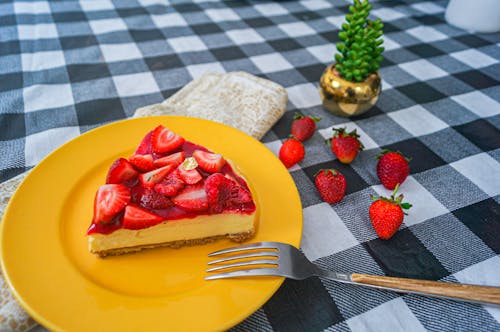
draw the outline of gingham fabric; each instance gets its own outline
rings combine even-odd
[[[206,71],[226,72],[241,70],[272,80],[287,88],[289,101],[285,115],[261,141],[275,153],[287,137],[294,113],[319,116],[318,131],[305,145],[305,160],[289,170],[301,195],[304,219],[302,249],[311,260],[331,270],[500,286],[500,149],[500,83],[500,34],[473,34],[448,25],[444,19],[445,1],[375,1],[371,16],[381,18],[385,24],[385,59],[382,64],[383,92],[376,106],[363,116],[351,119],[337,117],[322,110],[317,88],[319,78],[326,65],[332,62],[338,30],[348,9],[346,1],[233,2],[203,1],[188,2],[144,1],[98,1],[68,2],[20,1],[0,3],[0,180],[4,181],[34,166],[48,153],[61,144],[96,126],[131,116],[137,107],[160,102]],[[237,331],[431,331],[500,330],[500,309],[491,307],[369,289],[340,284],[317,277],[302,281],[288,280],[264,306],[232,330]],[[370,194],[389,194],[380,184],[375,173],[375,156],[384,148],[398,150],[411,157],[411,174],[399,189],[413,206],[397,234],[389,242],[378,239],[369,221]],[[366,148],[350,166],[340,164],[324,142],[339,125],[357,129]],[[314,175],[319,169],[335,167],[348,179],[347,194],[342,202],[332,205],[322,202],[314,186]]]

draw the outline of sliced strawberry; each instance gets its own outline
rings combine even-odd
[[[195,158],[191,157],[190,157],[185,159],[185,160],[182,164],[178,166],[177,171],[178,169],[179,176],[184,183],[189,184],[194,184],[199,182],[202,178],[201,174],[195,169],[199,166]]]
[[[201,174],[195,169],[191,170],[186,170],[181,167],[179,167],[179,173],[180,177],[185,184],[195,184],[199,182],[202,178]]]
[[[225,208],[236,208],[240,207],[244,204],[252,201],[252,197],[249,191],[238,184],[234,181],[226,177],[220,173],[214,173],[206,178],[204,185],[208,201],[211,211],[218,213],[222,212]]]
[[[153,131],[149,131],[143,139],[138,147],[134,153],[135,154],[150,154],[152,153],[151,144],[151,138]]]
[[[118,213],[122,211],[129,202],[131,197],[129,188],[122,184],[108,184],[100,186],[96,194],[94,204],[94,217],[93,221],[97,223],[106,223],[112,220]]]
[[[151,144],[154,152],[159,153],[164,153],[172,151],[176,149],[181,146],[185,142],[184,138],[179,135],[160,125],[153,131],[151,138]]]
[[[181,164],[184,160],[185,159],[185,155],[184,151],[180,151],[164,157],[154,160],[154,165],[157,167],[166,166],[164,165],[172,164],[176,167]]]
[[[124,158],[120,158],[115,160],[108,171],[106,182],[108,184],[115,184],[124,182],[129,180],[133,178],[139,174],[130,163]]]
[[[166,166],[153,170],[149,172],[145,173],[139,175],[139,179],[143,186],[147,188],[152,188],[155,184],[159,183],[174,169],[174,165],[166,165]]]
[[[123,220],[123,228],[128,229],[141,229],[153,226],[163,221],[162,217],[145,209],[138,206],[133,205],[129,205],[125,208],[125,212]]]
[[[134,155],[129,158],[129,162],[138,170],[142,172],[147,172],[152,170],[156,167],[155,166],[153,162],[153,156],[150,154],[140,155],[142,154],[138,154]]]
[[[165,179],[160,183],[159,183],[154,186],[154,190],[162,194],[170,197],[174,196],[185,186],[184,182],[180,179],[178,171],[174,169],[174,171],[167,175]]]
[[[151,189],[146,188],[143,193],[140,199],[140,203],[143,207],[151,209],[164,209],[173,206],[173,204],[169,198]]]
[[[219,172],[225,164],[225,161],[222,155],[208,152],[200,150],[196,150],[193,152],[193,156],[196,160],[200,168],[205,171],[211,173]]]
[[[135,203],[139,204],[142,196],[147,188],[144,188],[140,183],[136,183],[138,184],[134,186],[130,189],[131,199],[131,203]]]
[[[252,201],[252,197],[250,191],[238,185],[238,189],[236,193],[237,194],[233,196],[232,203],[237,206],[237,205],[247,203]],[[234,189],[233,192],[234,194]]]
[[[172,198],[173,203],[177,206],[185,210],[192,211],[203,211],[208,209],[208,202],[206,193],[203,184],[197,184],[199,185],[188,186],[183,190],[176,196]]]

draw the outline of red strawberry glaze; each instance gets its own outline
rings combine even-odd
[[[140,144],[136,150],[134,154],[142,154],[140,155],[152,154],[152,147],[150,142],[151,140],[152,131],[149,131],[143,139]]]
[[[180,148],[165,154],[157,154],[153,152],[150,141],[152,132],[149,132],[144,138],[135,152],[135,154],[152,154],[155,160],[175,152],[184,151],[186,158],[191,157],[195,150],[210,151],[204,147],[187,141]],[[208,215],[212,214],[209,210],[200,212],[187,211],[174,206],[163,209],[147,209],[163,217],[165,220],[172,221],[189,218],[194,218],[201,215]],[[122,228],[123,220],[123,212],[115,217],[112,221],[106,224],[94,223],[93,221],[87,232],[88,235],[93,234],[109,234],[118,229]],[[131,203],[141,206],[140,198],[141,194],[133,194],[141,192],[141,183],[136,179],[128,181],[123,184],[131,189],[132,194]],[[229,163],[225,163],[220,172],[221,173],[230,177],[236,181],[242,187],[249,191],[247,184],[241,177],[236,174]],[[250,214],[254,212],[256,207],[253,201],[251,201],[242,205],[238,211],[231,209],[224,210],[222,213],[233,213]],[[198,169],[204,181],[210,174]]]

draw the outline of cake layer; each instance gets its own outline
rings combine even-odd
[[[237,241],[245,234],[249,235],[238,241],[242,241],[254,234],[254,223],[255,213],[251,214],[242,214],[224,213],[215,215],[202,215],[195,218],[171,221],[166,221],[150,227],[138,230],[119,229],[107,235],[97,233],[89,235],[89,251],[99,254],[104,253],[108,254],[115,249],[121,249],[127,251],[136,251],[142,249],[143,246],[152,247],[178,242],[178,245],[169,245],[173,247],[183,246],[183,242],[201,240],[214,237],[227,237]]]
[[[219,239],[227,238],[235,242],[242,242],[253,237],[255,231],[253,228],[251,231],[245,232],[222,235],[215,236],[198,239],[186,240],[182,240],[170,242],[166,242],[157,244],[135,246],[133,247],[119,248],[111,249],[103,251],[93,252],[101,257],[131,253],[143,250],[144,249],[150,249],[162,247],[166,247],[176,249],[186,246],[202,245],[204,244],[213,242]]]

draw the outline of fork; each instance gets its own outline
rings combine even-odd
[[[209,254],[209,257],[222,257],[209,262],[212,267],[205,271],[209,273],[221,272],[217,274],[211,274],[205,277],[206,281],[225,278],[261,276],[279,276],[297,280],[302,280],[314,276],[322,277],[343,283],[399,292],[477,303],[487,303],[500,305],[500,287],[487,286],[433,281],[352,273],[341,273],[325,270],[309,261],[301,251],[289,244],[277,242],[257,242],[220,250]]]

